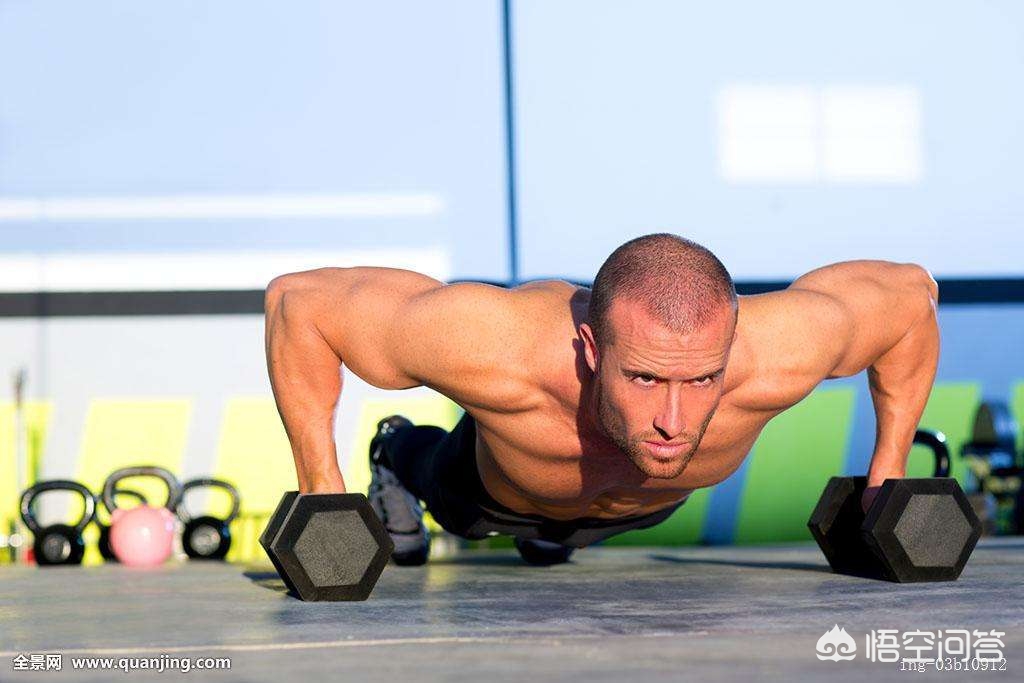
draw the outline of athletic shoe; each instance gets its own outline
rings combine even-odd
[[[370,444],[370,461],[371,479],[368,495],[370,503],[388,531],[395,545],[391,560],[400,565],[423,565],[429,556],[430,534],[423,522],[423,509],[416,497],[403,487],[393,470],[387,447],[388,442],[399,430],[412,427],[413,423],[402,416],[394,415],[380,421],[377,426],[377,432]]]

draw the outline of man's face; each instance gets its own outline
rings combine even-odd
[[[636,302],[615,300],[609,311],[608,323],[613,333],[610,342],[597,349],[589,325],[580,326],[585,339],[587,362],[594,374],[594,395],[600,427],[645,476],[661,479],[675,478],[683,472],[696,451],[723,393],[725,369],[735,332],[734,313],[731,307],[723,305],[709,324],[685,335],[670,331],[655,320]]]

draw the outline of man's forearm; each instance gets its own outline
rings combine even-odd
[[[266,303],[266,349],[268,370],[275,399],[292,449],[300,492],[344,492],[344,482],[338,465],[334,434],[334,416],[342,385],[341,360],[312,323],[308,314],[294,298],[295,294],[268,292]]]
[[[918,318],[899,341],[868,368],[869,384],[876,415],[876,439],[875,448],[868,474],[868,486],[880,485],[886,478],[905,477],[907,458],[913,443],[913,438],[933,386],[939,355],[940,339],[936,313],[936,292],[931,290],[928,299],[928,309]]]

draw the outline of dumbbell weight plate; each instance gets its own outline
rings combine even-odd
[[[861,527],[861,537],[885,565],[886,579],[902,582],[952,581],[959,577],[981,534],[981,523],[956,480],[948,478],[915,478],[911,479],[889,479],[884,482]]]
[[[865,577],[877,577],[885,571],[884,565],[876,559],[861,535],[860,529],[865,516],[861,508],[861,498],[867,486],[867,476],[854,477],[832,477],[827,484],[808,523],[808,527],[834,572]]]
[[[298,595],[298,591],[278,559],[276,553],[272,551],[271,542],[276,536],[284,522],[290,513],[295,500],[300,494],[296,491],[289,491],[284,494],[279,502],[266,527],[260,536],[259,542],[273,564],[277,572],[292,594]]]

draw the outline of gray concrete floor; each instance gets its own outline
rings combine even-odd
[[[1024,677],[1024,539],[983,539],[958,582],[904,585],[833,575],[814,545],[661,549],[584,549],[571,564],[547,568],[525,567],[513,551],[472,551],[419,568],[388,567],[369,600],[362,603],[303,603],[289,596],[269,566],[184,563],[146,572],[113,565],[91,568],[0,567],[0,680],[172,680],[186,676],[137,670],[127,677],[120,673],[72,671],[70,658],[229,657],[231,671],[188,673],[190,680],[274,681],[479,680],[720,680],[908,680],[908,676],[952,680]],[[970,629],[1003,631],[1006,671],[973,673],[901,673],[898,664],[865,661],[865,636],[871,629]],[[815,643],[836,623],[857,642],[857,659],[847,662],[818,661]],[[12,661],[18,653],[63,653],[61,673],[14,672]]]

